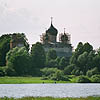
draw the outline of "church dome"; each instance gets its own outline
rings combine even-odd
[[[51,35],[53,35],[57,36],[58,31],[52,24],[52,22],[50,28],[45,32]]]

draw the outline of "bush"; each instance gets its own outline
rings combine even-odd
[[[7,75],[6,74],[6,67],[4,66],[5,67],[0,67],[0,77]]]
[[[80,70],[77,66],[76,68],[72,70],[71,74],[73,75],[80,76],[78,75],[83,75],[83,72],[81,71]]]
[[[42,75],[47,76],[48,76],[55,73],[58,69],[56,68],[43,68],[42,70],[41,68]]]
[[[91,76],[99,73],[98,69],[96,68],[98,67],[96,67],[92,69],[87,71],[86,75],[89,77],[91,77]]]
[[[76,64],[71,64],[72,65],[68,65],[66,68],[65,66],[64,73],[66,75],[71,75],[72,70],[77,67],[74,65]]]
[[[66,76],[64,74],[61,70],[57,70],[57,72],[53,74],[53,77],[52,75],[51,80],[54,80],[61,81],[59,80],[64,81],[69,81],[69,78]]]
[[[94,75],[91,77],[91,81],[94,83],[100,83],[100,75]]]
[[[78,80],[76,81],[79,83],[90,83],[91,81],[85,76],[79,76]]]

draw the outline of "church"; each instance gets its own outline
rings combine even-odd
[[[54,27],[52,21],[52,17],[51,20],[51,24],[49,28],[44,32],[46,33],[42,33],[42,35],[40,37],[41,42],[43,47],[45,51],[45,52],[49,52],[47,51],[51,49],[51,48],[55,50],[57,54],[57,56],[62,57],[70,57],[72,54],[72,46],[70,42],[70,34],[65,32],[65,28],[64,27],[64,32],[59,34],[58,34],[58,30]],[[17,34],[13,34],[12,37],[11,41],[10,42],[10,49],[11,49],[17,46],[18,47],[23,47],[24,46],[24,42],[23,38],[18,36]],[[59,35],[59,41],[57,41],[57,36]]]
[[[57,56],[62,57],[70,57],[72,54],[72,46],[70,42],[70,34],[65,32],[65,28],[64,27],[64,32],[59,34],[59,42],[57,42],[57,40],[58,30],[54,27],[52,21],[52,17],[51,19],[51,24],[49,28],[44,32],[46,33],[42,33],[42,36],[41,34],[40,39],[44,49],[45,49],[46,53],[50,48],[51,50],[51,48],[55,50],[57,54]]]

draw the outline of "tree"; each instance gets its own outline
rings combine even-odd
[[[83,43],[81,42],[79,42],[76,49],[75,48],[75,52],[77,53],[77,56],[83,53]]]
[[[0,39],[0,66],[5,66],[6,64],[6,55],[7,53],[10,49],[10,42],[12,39],[11,37],[16,34],[17,38],[21,38],[23,40],[24,44],[24,45],[28,51],[29,49],[29,45],[27,41],[27,39],[24,33],[15,33],[11,34],[6,34],[1,36]],[[13,41],[14,41],[15,40],[13,40]]]
[[[10,49],[10,42],[11,38],[10,35],[6,34],[7,35],[2,35],[0,38],[0,66],[5,66],[6,64],[6,54]]]
[[[69,64],[74,64],[79,65],[77,63],[77,59],[79,55],[83,53],[83,43],[81,42],[79,42],[76,49],[75,48],[75,53],[74,51],[71,57],[69,62],[71,63]]]
[[[34,72],[34,75],[38,73],[36,71],[40,72],[39,71],[38,69],[45,67],[46,58],[44,48],[43,48],[41,43],[37,42],[37,43],[32,45],[31,52],[31,68]],[[36,73],[35,74],[35,72],[36,72]]]
[[[50,49],[47,53],[47,60],[55,60],[57,57],[56,51],[54,49]]]
[[[81,77],[80,75],[77,81],[79,83],[90,83],[91,82],[90,79],[89,79],[85,76],[82,75]]]
[[[90,52],[87,57],[87,64],[88,70],[92,70],[90,69],[94,68],[93,58],[95,57],[95,51],[90,51]]]
[[[93,46],[91,45],[87,42],[88,43],[85,43],[83,47],[83,51],[87,52],[88,53],[92,51],[93,51]]]
[[[51,61],[54,62],[58,63],[55,61],[57,57],[56,51],[53,49],[51,49],[47,52],[46,57],[46,66],[50,67],[51,65],[50,61],[51,63]]]
[[[29,60],[29,54],[25,47],[20,47],[22,48],[15,47],[17,48],[14,48],[7,53],[7,58],[6,56],[7,64],[8,68],[15,71],[16,72],[15,75],[19,76],[23,76],[28,74],[29,64],[30,63]]]
[[[100,57],[98,53],[93,59],[93,65],[97,67],[100,72]]]
[[[90,77],[96,74],[99,74],[98,68],[96,67],[90,70],[88,70],[86,75],[89,77]]]
[[[79,56],[77,60],[78,63],[81,70],[83,70],[84,75],[88,69],[87,66],[87,58],[88,54],[89,53],[85,52]]]
[[[64,69],[64,67],[68,65],[68,62],[66,58],[64,57],[62,57],[59,63],[59,67],[60,69]]]
[[[68,65],[68,66],[64,68],[64,74],[67,75],[71,75],[72,70],[76,68],[76,65],[74,64],[70,64],[72,65]]]

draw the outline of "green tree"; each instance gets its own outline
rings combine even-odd
[[[90,79],[85,76],[82,75],[81,77],[80,75],[77,81],[79,83],[90,83],[92,81]]]
[[[55,60],[57,57],[56,51],[54,49],[50,49],[47,53],[47,59],[50,60]]]
[[[57,57],[56,51],[53,49],[49,49],[49,50],[46,55],[46,66],[51,67],[52,67],[50,62],[55,62],[58,63],[55,61]]]
[[[98,53],[93,59],[93,66],[96,66],[98,69],[100,73],[100,55]]]
[[[14,48],[7,53],[7,57],[6,57],[8,69],[14,70],[15,71],[17,76],[23,76],[28,74],[29,64],[29,54],[25,47],[20,47],[22,48],[15,47],[17,48]]]
[[[91,45],[87,42],[88,43],[85,43],[83,47],[83,51],[87,52],[88,53],[92,51],[93,51],[93,46]]]
[[[23,40],[24,44],[24,45],[28,51],[29,49],[29,45],[27,41],[27,39],[24,33],[15,33],[11,34],[6,34],[1,36],[0,39],[0,66],[5,66],[6,64],[6,55],[7,53],[10,49],[10,43],[11,39],[13,42],[14,40],[13,41],[11,37],[16,34],[17,38],[19,38]]]
[[[0,66],[5,66],[6,64],[6,54],[10,49],[10,42],[11,38],[10,35],[6,34],[7,35],[2,35],[0,38]]]
[[[32,45],[31,52],[31,70],[35,71],[34,72],[34,76],[35,75],[39,73],[39,69],[45,67],[46,58],[44,49],[41,43],[37,42],[37,43]]]
[[[64,68],[64,74],[67,75],[71,75],[71,72],[74,71],[72,70],[76,68],[76,65],[75,64],[72,64],[68,65],[68,66]]]
[[[76,54],[77,52],[77,56],[83,53],[84,51],[83,50],[83,46],[84,46],[82,42],[79,42],[76,49],[75,50]]]
[[[83,72],[85,75],[87,70],[88,70],[87,65],[87,59],[88,53],[86,52],[82,53],[84,54],[79,55],[78,59],[77,60],[80,68]]]
[[[62,57],[59,63],[59,68],[63,70],[65,66],[66,67],[68,64],[68,60],[64,57]]]
[[[90,77],[96,74],[99,74],[98,68],[96,67],[92,69],[87,71],[86,75],[89,77]]]

